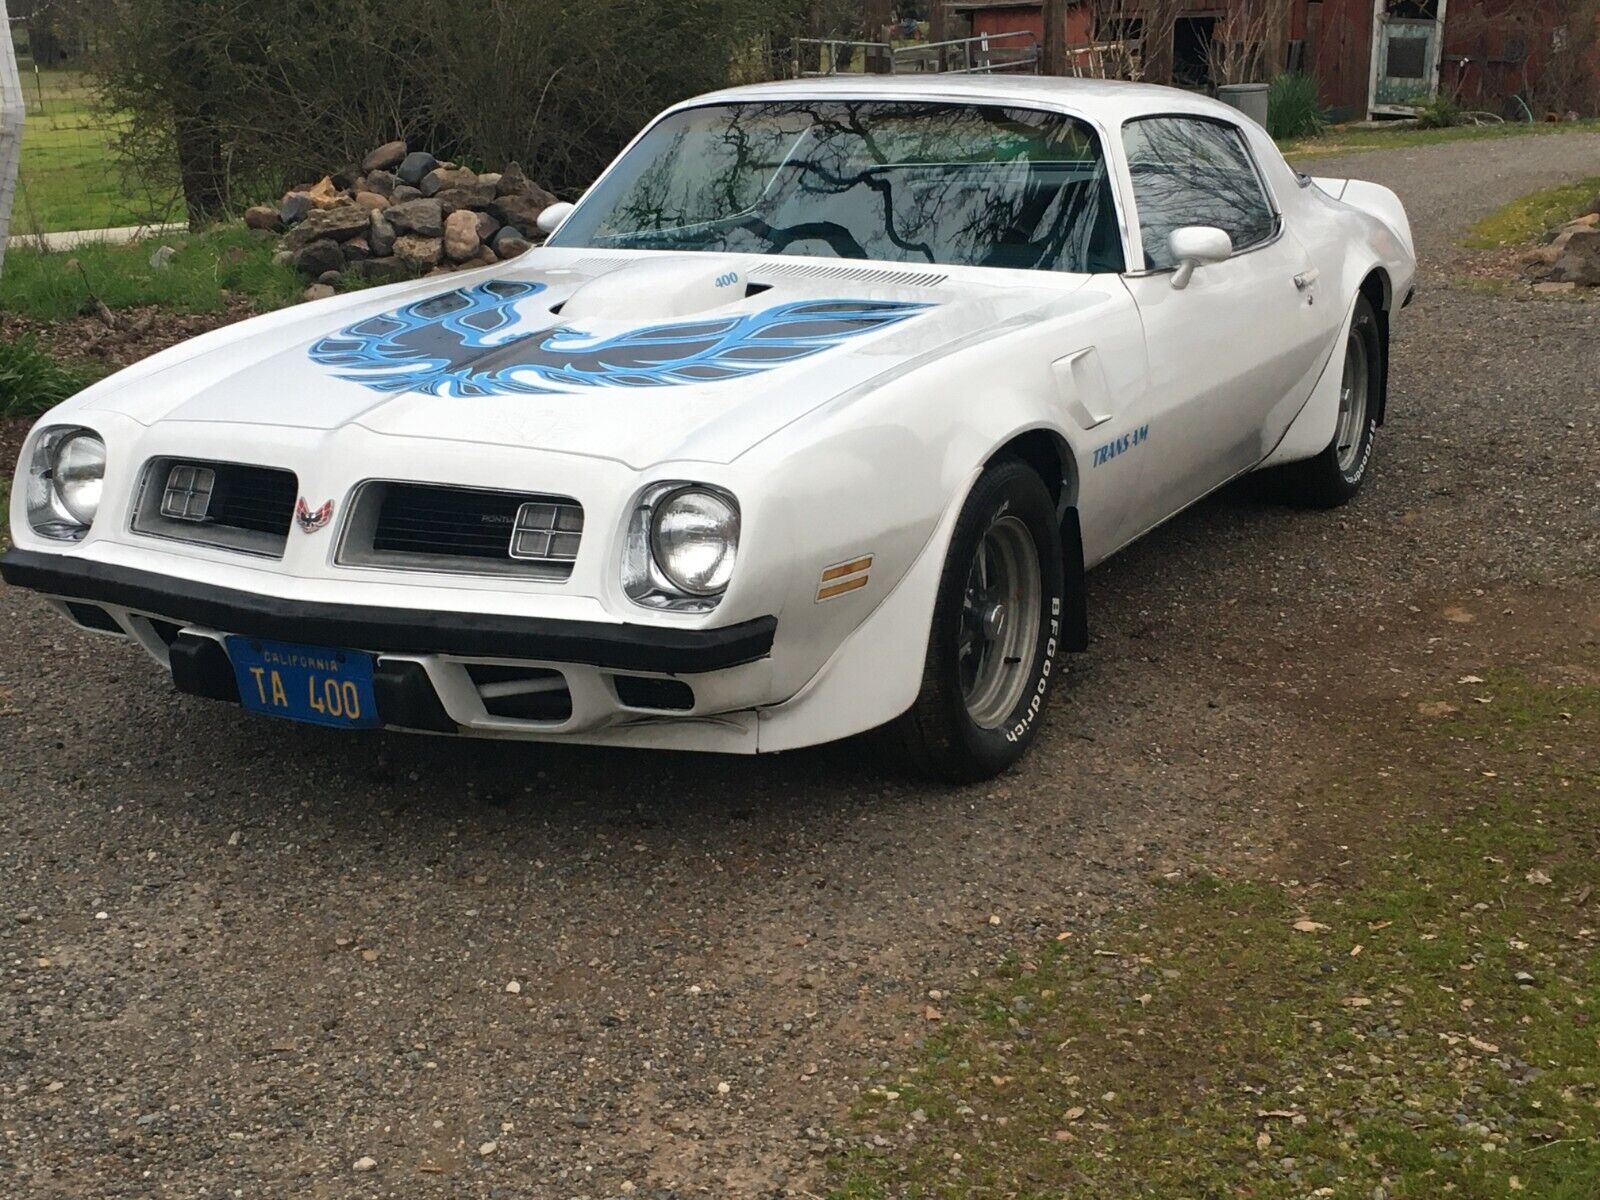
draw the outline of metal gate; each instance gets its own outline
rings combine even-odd
[[[897,46],[886,43],[800,38],[794,39],[795,73],[802,78],[842,74],[1005,73],[1038,74],[1041,55],[1038,40],[1029,32],[1021,31],[940,42],[909,43]]]

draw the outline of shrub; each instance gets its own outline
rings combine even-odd
[[[13,340],[0,340],[0,418],[32,417],[39,414],[74,395],[100,378],[103,373],[90,367],[63,363],[41,349],[32,337],[26,336]]]
[[[1274,138],[1285,140],[1318,136],[1325,130],[1327,122],[1318,100],[1318,85],[1315,79],[1305,74],[1288,73],[1277,77],[1270,86],[1268,129]]]
[[[121,0],[111,5],[95,70],[103,106],[126,116],[118,152],[140,180],[169,179],[176,162],[192,224],[280,193],[287,184],[316,179],[326,164],[355,162],[373,146],[401,136],[444,157],[481,165],[520,161],[547,186],[565,194],[587,185],[644,120],[672,101],[728,83],[735,61],[748,64],[750,47],[794,23],[788,0],[358,0],[259,0],[245,7],[233,0]]]
[[[1454,127],[1465,123],[1466,119],[1465,111],[1454,97],[1441,93],[1440,95],[1422,101],[1418,104],[1416,120],[1418,129],[1442,129]]]

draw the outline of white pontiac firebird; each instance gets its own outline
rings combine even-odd
[[[1416,259],[1406,213],[1394,193],[1369,183],[1297,175],[1261,128],[1212,100],[1165,88],[1089,81],[951,77],[790,81],[726,91],[680,103],[649,125],[579,202],[547,211],[548,244],[508,263],[308,304],[211,333],[117,374],[46,414],[26,440],[12,497],[5,580],[41,593],[81,629],[133,639],[170,671],[178,689],[266,714],[330,726],[740,753],[784,751],[877,729],[919,769],[949,780],[983,779],[1015,763],[1035,737],[1064,653],[1088,647],[1084,571],[1232,479],[1266,469],[1288,501],[1333,507],[1361,488],[1385,408],[1390,319],[1412,296]]]

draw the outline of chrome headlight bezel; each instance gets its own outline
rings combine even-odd
[[[701,613],[714,611],[726,592],[736,569],[742,522],[739,504],[733,494],[712,485],[686,481],[671,481],[651,485],[637,500],[630,518],[622,568],[623,591],[635,604],[663,611]],[[715,511],[721,509],[721,548],[710,571],[689,572],[674,563],[669,531],[664,534],[663,523],[697,502],[704,506],[703,518],[716,524]],[[693,548],[687,541],[678,550]],[[707,540],[702,534],[699,545],[704,546]]]
[[[26,471],[25,489],[28,524],[37,535],[57,541],[81,541],[90,531],[101,507],[108,456],[104,438],[93,430],[78,426],[61,426],[44,429],[35,438]]]

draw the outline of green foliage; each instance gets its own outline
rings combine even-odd
[[[0,419],[35,416],[71,397],[100,378],[102,373],[90,367],[63,363],[41,349],[32,337],[24,337],[14,340],[0,340]]]
[[[400,136],[443,157],[497,167],[516,159],[545,184],[568,195],[587,184],[643,122],[667,103],[727,83],[736,61],[748,76],[750,47],[793,25],[785,0],[361,0],[124,0],[112,9],[96,74],[104,106],[129,118],[117,149],[141,176],[169,178],[176,163],[192,218],[240,207],[358,158],[374,145]]]
[[[1553,229],[1577,217],[1600,193],[1600,176],[1574,183],[1562,185],[1536,192],[1512,202],[1474,225],[1464,242],[1469,249],[1490,249],[1531,244]]]
[[[1451,128],[1463,124],[1467,120],[1465,111],[1453,96],[1442,93],[1432,98],[1423,100],[1417,105],[1416,128],[1427,130]]]
[[[205,233],[121,246],[93,244],[68,252],[47,253],[16,247],[7,253],[4,276],[0,278],[0,308],[40,320],[63,320],[75,316],[96,298],[113,310],[156,304],[178,312],[209,313],[223,310],[230,294],[247,296],[261,312],[295,303],[306,285],[292,268],[272,263],[273,245],[238,227],[222,227]],[[151,255],[162,244],[172,245],[178,251],[165,269],[152,266]]]
[[[1319,136],[1328,124],[1318,101],[1318,85],[1315,79],[1307,75],[1295,73],[1286,73],[1275,78],[1270,86],[1268,128],[1273,137],[1279,139],[1294,139]]]

